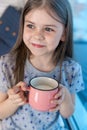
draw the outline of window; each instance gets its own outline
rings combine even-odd
[[[87,120],[86,122],[87,118],[87,57],[86,59],[87,53],[87,0],[70,0],[71,5],[73,10],[74,28],[74,59],[79,62],[82,67],[83,77],[83,78],[85,85],[85,90],[78,93],[77,92],[76,99],[76,108],[74,113],[73,116],[68,119],[68,123],[70,127],[70,130],[87,130]]]

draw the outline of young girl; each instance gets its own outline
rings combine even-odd
[[[2,130],[61,130],[60,126],[59,117],[60,113],[65,119],[72,115],[74,111],[75,99],[75,93],[83,89],[83,82],[82,77],[81,68],[79,64],[72,60],[72,38],[73,40],[72,33],[72,15],[70,6],[68,0],[28,0],[23,10],[21,18],[19,34],[17,41],[13,49],[10,54],[5,55],[1,57],[0,62],[0,118],[2,121]],[[58,93],[55,95],[53,100],[51,100],[51,103],[56,104],[56,107],[48,110],[50,111],[44,112],[38,111],[34,109],[28,104],[26,103],[27,97],[24,93],[27,89],[30,80],[35,77],[40,77],[38,76],[43,76],[50,77],[57,80],[60,84]],[[20,87],[20,91],[16,93],[17,89],[19,90]]]

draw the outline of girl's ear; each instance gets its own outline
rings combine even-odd
[[[66,37],[66,31],[65,29],[62,35],[61,40],[63,42],[64,42]]]

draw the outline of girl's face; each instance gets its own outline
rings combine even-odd
[[[64,25],[61,23],[52,18],[46,11],[45,9],[36,9],[38,10],[33,10],[30,12],[25,16],[24,25],[23,40],[25,44],[29,49],[30,50],[32,55],[35,56],[51,56],[59,44],[60,40],[64,41]]]

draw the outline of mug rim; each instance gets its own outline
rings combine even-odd
[[[35,89],[37,90],[44,91],[52,91],[58,88],[59,84],[57,80],[52,78],[43,76],[39,76],[39,77],[32,78],[29,83],[30,83],[29,87],[30,86]],[[38,78],[45,78],[50,79],[56,81],[57,85],[58,83],[57,87],[50,89],[42,89],[34,87],[31,83],[31,82],[33,79],[37,79]]]

